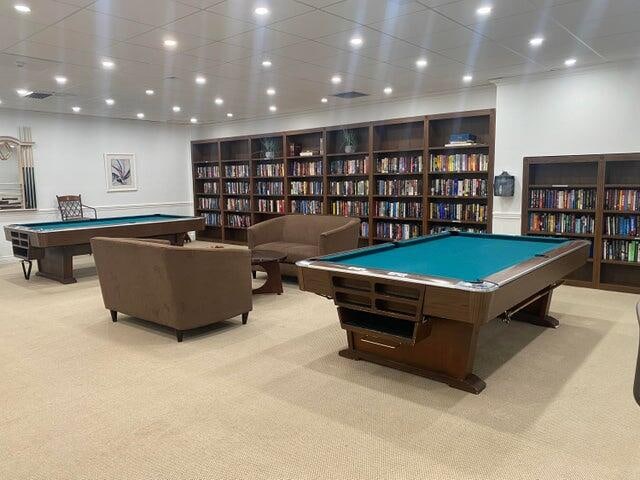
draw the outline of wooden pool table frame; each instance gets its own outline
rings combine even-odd
[[[91,226],[90,221],[82,221],[77,228],[69,228],[48,231],[31,229],[29,225],[8,225],[4,227],[6,239],[11,242],[14,256],[28,263],[28,270],[22,265],[25,278],[30,278],[31,261],[36,260],[38,268],[37,275],[66,284],[77,282],[73,275],[73,256],[91,253],[90,239],[96,237],[139,238],[152,238],[169,240],[173,245],[183,245],[185,233],[192,231],[200,231],[204,229],[204,217],[178,217],[157,221],[112,225]]]
[[[341,356],[356,360],[366,360],[443,382],[455,388],[478,394],[486,387],[486,383],[472,372],[480,327],[499,316],[506,320],[523,320],[540,326],[557,327],[559,321],[548,315],[553,289],[562,283],[562,278],[585,263],[589,253],[589,242],[582,240],[575,240],[514,266],[487,277],[483,283],[469,283],[454,279],[408,274],[348,266],[318,258],[298,262],[300,288],[332,299],[336,305],[341,325],[347,334],[348,348],[339,352]],[[495,237],[513,238],[496,234]]]

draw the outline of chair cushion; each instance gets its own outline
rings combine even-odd
[[[317,246],[304,244],[279,241],[280,242],[272,242],[261,244],[255,248],[258,250],[267,250],[279,252],[287,255],[287,258],[283,261],[286,263],[295,263],[295,262],[319,255],[319,250]]]

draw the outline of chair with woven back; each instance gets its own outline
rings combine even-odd
[[[61,217],[63,221],[70,221],[85,220],[84,208],[93,211],[93,218],[97,220],[97,212],[95,208],[83,204],[82,202],[81,195],[65,195],[63,196],[56,196]]]

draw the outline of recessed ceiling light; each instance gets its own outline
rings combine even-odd
[[[67,83],[67,78],[64,76],[55,76],[54,78],[57,83],[61,85],[63,85]]]
[[[72,109],[73,112],[76,113],[80,112],[81,111],[81,107],[77,106],[73,106]]]
[[[152,89],[148,89],[145,91],[146,95],[151,96],[155,94],[155,91]]]
[[[350,39],[350,44],[355,47],[359,47],[363,45],[363,40],[361,37],[355,36]]]
[[[196,76],[195,81],[197,84],[202,85],[206,84],[207,80],[204,76]]]
[[[225,115],[229,118],[231,118],[235,115],[233,113],[229,112]]]
[[[473,76],[471,75],[464,75],[462,79],[463,79],[463,81],[467,83],[472,81],[473,80]]]
[[[170,48],[174,48],[177,46],[178,42],[174,39],[165,39],[163,42],[164,46]]]
[[[29,95],[34,92],[31,91],[26,89],[20,88],[21,89],[17,89],[16,92],[19,96],[24,97]]]
[[[271,105],[269,108],[269,109],[271,112],[275,112],[277,111],[277,107],[275,105]]]
[[[564,65],[568,67],[574,66],[577,62],[578,61],[574,58],[570,58],[566,60],[565,59]]]
[[[214,99],[214,103],[217,105],[221,105],[225,102],[224,101],[222,98],[218,97],[217,97]]]
[[[0,98],[0,106],[2,104],[2,100]]]
[[[268,68],[272,66],[272,62],[269,60],[263,60],[262,62],[262,66],[266,68]]]
[[[181,111],[181,107],[176,105],[172,107],[173,112],[177,113]]]
[[[141,112],[139,113],[137,113],[137,118],[142,119],[145,117],[145,114]]]
[[[427,60],[423,58],[418,58],[415,63],[418,68],[423,68],[427,66],[428,65],[428,61]]]
[[[113,106],[115,104],[115,100],[111,98],[107,98],[106,100],[105,98],[105,103],[110,106]]]
[[[483,16],[489,16],[492,11],[492,7],[487,5],[488,6],[483,6],[477,9],[476,12],[478,15]]]
[[[262,6],[254,9],[254,13],[257,15],[262,16],[266,15],[270,13],[269,9],[263,6]]]
[[[331,77],[331,82],[336,85],[341,83],[342,81],[342,80],[341,76],[337,75],[333,75],[335,76]]]
[[[270,87],[266,91],[267,95],[268,95],[272,96],[276,94],[276,90],[275,89]]]
[[[194,117],[193,116],[190,120],[191,123],[194,124],[198,123],[198,119]]]
[[[388,86],[384,88],[383,92],[387,95],[389,95],[393,93],[393,88],[389,86]]]
[[[324,103],[328,103],[328,99],[326,97],[322,97],[324,98],[321,98],[321,102]]]
[[[543,43],[544,39],[545,38],[539,37],[534,37],[529,40],[529,45],[533,47],[537,47],[541,45]]]
[[[29,6],[22,4],[18,4],[14,5],[14,7],[15,10],[20,13],[27,14],[31,12],[31,10]]]
[[[114,68],[115,64],[113,61],[109,60],[102,60],[101,65],[102,63],[102,67],[106,69],[110,69]]]

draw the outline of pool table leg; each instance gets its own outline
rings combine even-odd
[[[62,247],[55,247],[46,249],[44,257],[38,260],[38,270],[37,275],[54,280],[64,284],[76,283],[77,281],[73,276],[73,257],[72,253],[68,252]]]
[[[542,294],[531,302],[527,304],[512,316],[513,320],[521,321],[548,328],[558,328],[559,322],[557,319],[549,315],[549,311],[552,297],[553,290],[556,286],[552,286],[549,290]]]

